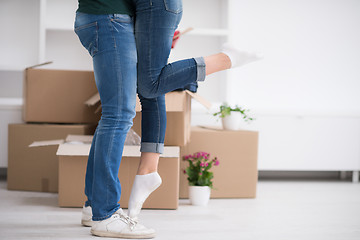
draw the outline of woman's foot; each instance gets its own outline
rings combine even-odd
[[[259,60],[263,58],[261,54],[257,53],[242,51],[238,49],[229,43],[225,43],[222,47],[222,48],[221,52],[228,56],[231,62],[231,68],[242,66],[249,63]]]
[[[153,172],[148,174],[142,175],[136,175],[135,178],[131,192],[131,193],[128,205],[128,214],[130,218],[137,219],[143,204],[150,194],[154,191],[161,185],[162,181],[160,176],[157,172]]]

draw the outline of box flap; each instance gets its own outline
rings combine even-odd
[[[180,157],[180,147],[176,146],[166,146],[168,147],[164,147],[164,153],[159,156],[161,157]]]
[[[244,132],[252,133],[256,133],[259,131],[253,130],[244,129],[234,130],[225,130],[221,127],[217,126],[209,126],[200,125],[196,126],[192,126],[192,130],[190,131],[214,131],[227,132],[236,133],[241,132],[246,133]]]
[[[93,106],[99,102],[100,102],[100,97],[99,93],[97,93],[94,95],[85,102],[85,104],[89,106]]]
[[[90,151],[91,145],[92,144],[75,144],[63,143],[65,144],[60,144],[60,145],[57,151],[56,155],[61,156],[88,156]],[[123,157],[140,157],[140,146],[135,146],[125,145],[124,148],[123,153]],[[164,153],[159,157],[179,157],[180,152],[180,148],[178,147],[164,147]]]
[[[91,145],[92,144],[79,144],[63,143],[65,144],[60,144],[58,149],[56,155],[61,156],[88,156],[90,151]]]
[[[40,64],[38,64],[25,68],[28,69],[34,68],[46,65],[53,63],[52,61],[47,61],[49,62],[45,62]]]
[[[190,95],[190,96],[196,100],[201,104],[207,108],[209,110],[210,110],[212,105],[211,102],[210,102],[196,93],[194,93],[188,90],[185,90],[186,93]]]
[[[73,143],[71,144],[80,143],[91,143],[93,138],[93,135],[69,135],[67,136],[65,141],[68,143]]]
[[[29,147],[33,147],[46,146],[55,145],[59,145],[65,142],[64,141],[63,139],[62,139],[58,139],[60,140],[56,140],[40,141],[36,141],[29,145]]]
[[[65,142],[68,144],[72,145],[79,144],[90,144],[92,141],[93,136],[91,135],[68,135],[66,139],[49,140],[43,141],[36,141],[29,145],[29,147],[49,146],[54,145],[60,145],[64,143]]]

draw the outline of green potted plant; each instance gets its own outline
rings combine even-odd
[[[187,178],[189,185],[189,196],[190,202],[194,205],[203,206],[207,205],[210,198],[211,188],[213,188],[213,183],[212,181],[213,177],[213,173],[209,170],[214,166],[219,166],[219,161],[216,157],[212,159],[210,158],[210,154],[205,152],[196,152],[196,153],[184,156],[183,160],[188,162],[189,166],[184,170],[184,174],[187,174],[188,178]]]
[[[234,106],[236,107],[232,107],[226,103],[223,103],[220,107],[220,111],[213,114],[215,116],[217,116],[221,118],[223,127],[225,130],[238,130],[242,121],[245,122],[250,122],[254,120],[254,119],[246,114],[250,111],[248,109],[244,109],[240,107],[237,105]]]

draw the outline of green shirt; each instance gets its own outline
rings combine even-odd
[[[77,11],[85,13],[94,14],[125,14],[133,16],[135,11],[134,7],[133,0],[78,0],[79,6],[78,4],[78,9]]]

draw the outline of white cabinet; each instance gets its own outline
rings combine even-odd
[[[39,0],[29,0],[25,1],[17,0],[2,0],[0,3],[0,24],[1,28],[0,47],[0,70],[7,70],[20,71],[26,66],[36,63],[38,61],[39,41],[39,24],[40,4]]]
[[[335,116],[307,115],[303,116],[289,115],[259,115],[256,121],[252,124],[251,128],[259,131],[259,161],[258,166],[260,170],[291,171],[349,171],[353,172],[353,182],[359,182],[360,160],[360,118],[351,116]]]
[[[0,168],[7,168],[8,164],[6,163],[8,163],[7,158],[8,160],[8,124],[13,123],[22,123],[22,99],[16,98],[0,98],[0,154]]]
[[[360,116],[355,114],[331,114],[324,112],[317,112],[315,113],[302,111],[269,111],[257,109],[252,109],[251,113],[256,119],[250,124],[244,127],[244,130],[251,130],[259,132],[258,164],[258,171],[350,171],[353,175],[353,182],[359,182],[360,160]],[[193,102],[192,113],[192,125],[196,125],[211,126],[216,125],[221,127],[221,122],[217,120],[199,104]],[[210,112],[214,112],[218,109],[214,105]]]

